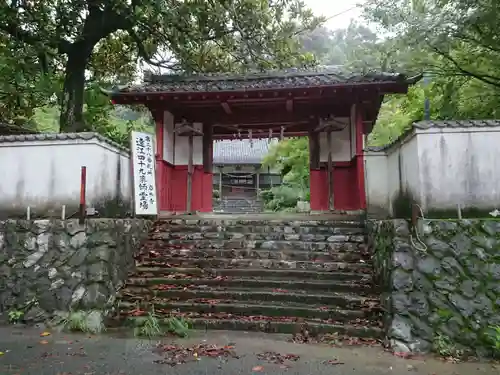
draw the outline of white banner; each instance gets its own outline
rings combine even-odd
[[[135,215],[157,215],[158,211],[155,168],[154,143],[155,143],[154,136],[150,134],[133,131],[131,134],[132,163],[133,171],[134,195]]]

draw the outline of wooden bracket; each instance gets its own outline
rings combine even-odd
[[[203,136],[203,131],[199,130],[192,126],[187,124],[181,124],[180,126],[175,128],[174,133],[175,133],[182,136],[193,135]]]

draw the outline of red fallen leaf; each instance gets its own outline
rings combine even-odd
[[[141,316],[146,314],[146,312],[142,310],[137,308],[137,309],[131,311],[127,314],[134,316]]]
[[[289,291],[283,289],[277,288],[278,289],[273,289],[273,292],[286,293]]]
[[[256,372],[260,372],[263,371],[263,367],[261,366],[256,366],[252,368],[252,371]]]
[[[320,309],[318,310],[322,311],[326,311],[330,310],[329,307],[323,306],[318,308]]]
[[[179,289],[180,287],[179,285],[165,284],[161,284],[156,286],[152,289],[162,290]]]

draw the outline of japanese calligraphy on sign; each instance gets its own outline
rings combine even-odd
[[[154,147],[154,139],[151,134],[138,132],[131,132],[131,142],[134,191],[135,215],[156,215],[158,211],[156,188],[155,168]]]

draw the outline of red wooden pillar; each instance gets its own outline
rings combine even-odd
[[[202,206],[200,211],[205,212],[213,212],[213,124],[209,123],[204,123],[203,126],[202,151],[203,165],[202,202]]]
[[[356,142],[356,162],[357,178],[359,198],[359,208],[363,210],[367,207],[366,199],[365,182],[365,171],[363,142],[364,140],[363,117],[362,109],[360,105],[355,105],[355,120]]]
[[[164,114],[164,110],[153,110],[152,115],[155,122],[156,148],[156,152],[155,156],[156,162],[156,173],[157,195],[158,206],[159,210],[166,210],[165,204],[166,198],[166,192],[167,192],[164,179]]]
[[[310,169],[310,207],[312,211],[319,211],[324,210],[324,193],[325,177],[323,172],[320,168],[320,155],[319,132],[310,132],[309,135]]]

